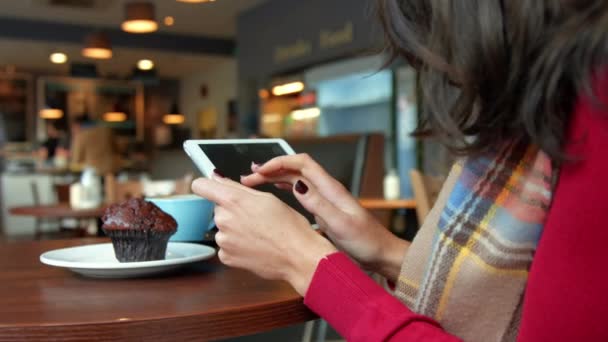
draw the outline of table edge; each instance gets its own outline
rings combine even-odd
[[[305,322],[319,317],[303,305],[303,298],[299,299],[278,301],[259,307],[252,305],[224,310],[219,310],[166,317],[154,317],[143,319],[106,321],[95,323],[88,322],[60,323],[54,323],[39,325],[28,324],[12,325],[0,325],[0,340],[26,339],[38,339],[69,340],[93,336],[103,339],[129,338],[127,339],[148,337],[157,340],[173,340],[183,338],[193,338],[216,339],[234,337],[257,333]]]

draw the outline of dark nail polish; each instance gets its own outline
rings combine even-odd
[[[220,177],[223,178],[225,178],[224,174],[217,169],[214,169],[214,173]]]
[[[307,193],[308,189],[308,187],[305,183],[300,180],[298,180],[295,185],[295,190],[299,193],[303,195]]]

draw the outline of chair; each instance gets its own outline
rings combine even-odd
[[[86,231],[79,226],[73,228],[69,228],[62,225],[62,219],[44,219],[36,217],[35,220],[35,228],[34,237],[35,239],[50,238],[59,238],[82,237],[85,235]],[[69,202],[69,185],[57,184],[54,187],[56,197],[59,203],[66,203],[66,195],[68,204]],[[38,187],[38,183],[35,181],[31,181],[30,186],[34,206],[39,206],[42,204]],[[57,224],[59,231],[43,233],[42,228],[44,223],[53,223]],[[66,192],[66,186],[67,188],[67,195]]]
[[[382,196],[382,178],[384,171],[384,136],[380,134],[354,134],[325,137],[291,139],[288,141],[296,153],[307,153],[322,166],[335,178],[351,191],[354,196],[369,197],[377,197]]]
[[[41,204],[39,192],[38,185],[35,181],[30,182],[30,187],[32,195],[33,203],[35,206],[39,206]],[[34,233],[35,239],[40,239],[42,232],[42,225],[46,221],[42,219],[37,217],[35,219],[35,231]]]
[[[67,183],[58,183],[54,185],[55,195],[56,193],[57,201],[60,203],[70,203],[70,188],[71,184]]]
[[[444,182],[441,179],[423,174],[418,170],[414,169],[410,171],[410,177],[415,200],[416,202],[416,212],[419,226],[421,225],[430,211],[438,196]]]
[[[384,173],[384,135],[377,133],[369,134],[355,134],[326,137],[289,139],[289,143],[296,153],[307,153],[316,161],[331,175],[339,181],[356,197],[378,198],[383,196],[383,188],[382,181]],[[390,213],[381,210],[377,211],[371,211],[382,224],[388,226],[390,219]]]
[[[81,237],[87,235],[86,228],[86,220],[70,218],[59,219],[60,225],[60,232],[70,232],[77,236]],[[57,183],[53,187],[55,192],[57,203],[70,204],[70,191],[71,183]]]

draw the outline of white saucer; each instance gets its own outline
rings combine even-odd
[[[215,255],[215,249],[207,246],[189,243],[169,242],[165,260],[121,263],[117,260],[111,243],[98,244],[67,248],[53,250],[43,253],[40,257],[41,262],[48,265],[67,268],[74,272],[90,277],[101,278],[130,278],[154,275],[172,270],[194,262],[211,258]]]

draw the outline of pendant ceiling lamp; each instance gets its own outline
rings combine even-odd
[[[53,64],[64,64],[67,62],[68,58],[66,54],[61,52],[52,52],[54,53],[50,54],[49,59]]]
[[[178,107],[177,102],[174,102],[171,107],[169,113],[165,114],[162,119],[165,124],[170,125],[179,125],[184,123],[185,121],[185,117],[180,111]]]
[[[303,82],[297,81],[298,82],[294,82],[283,84],[277,85],[272,88],[272,94],[276,96],[280,96],[298,93],[303,91],[305,88],[305,86]]]
[[[82,55],[89,58],[100,59],[110,59],[112,56],[112,50],[110,41],[108,37],[105,33],[101,32],[95,32],[86,37],[85,42],[85,46],[82,51]]]
[[[39,114],[40,118],[45,119],[54,120],[62,118],[64,114],[63,110],[56,108],[45,107],[39,111]]]
[[[121,26],[122,30],[131,33],[148,33],[156,31],[159,28],[155,18],[155,7],[153,3],[149,2],[132,2],[125,5],[125,19]]]
[[[139,70],[148,71],[154,69],[154,63],[152,60],[146,59],[142,59],[137,62],[137,67]]]
[[[112,110],[107,112],[103,114],[103,120],[107,122],[123,122],[127,120],[127,115],[120,107],[119,103],[118,102],[113,106]]]

